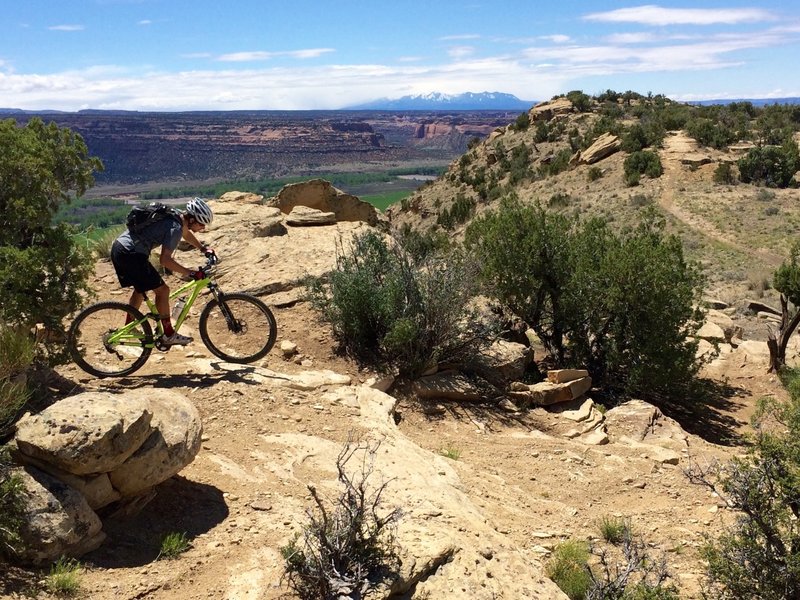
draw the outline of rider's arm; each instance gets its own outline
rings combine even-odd
[[[160,260],[160,264],[174,273],[177,273],[186,277],[191,277],[192,271],[178,263],[172,256],[173,252],[174,251],[165,245],[161,247]]]

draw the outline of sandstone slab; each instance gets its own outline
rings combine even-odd
[[[86,475],[111,471],[120,465],[136,451],[150,434],[150,424],[152,417],[145,400],[135,394],[113,395],[96,392],[88,392],[67,398],[47,408],[37,415],[23,417],[18,424],[16,443],[23,459],[27,456],[42,460],[74,475]]]

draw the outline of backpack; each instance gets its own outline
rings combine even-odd
[[[137,206],[131,209],[126,219],[128,230],[132,233],[139,233],[151,225],[164,219],[169,217],[179,219],[179,213],[161,202],[154,202],[144,206]]]

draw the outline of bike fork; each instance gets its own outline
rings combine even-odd
[[[229,330],[235,333],[240,333],[242,330],[241,324],[234,317],[225,299],[224,293],[213,291],[214,294],[217,300],[221,312],[226,321]]]

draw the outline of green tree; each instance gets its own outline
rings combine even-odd
[[[783,368],[786,362],[786,350],[789,339],[800,323],[800,298],[800,240],[791,247],[789,256],[773,274],[773,287],[780,293],[781,313],[781,321],[777,331],[770,330],[767,342],[770,353],[770,371],[776,372]],[[789,306],[790,302],[796,308],[790,313]]]
[[[789,138],[782,146],[758,146],[750,149],[747,155],[737,162],[742,182],[747,183],[762,184],[768,187],[785,188],[792,184],[794,175],[800,166],[800,154],[797,143]]]
[[[514,198],[506,198],[498,211],[479,216],[466,231],[465,244],[475,253],[490,293],[533,328],[558,366],[586,366],[599,386],[612,393],[655,399],[679,394],[692,382],[699,366],[695,357],[696,343],[692,337],[701,324],[701,314],[694,308],[703,287],[699,268],[685,259],[679,238],[664,234],[665,223],[652,208],[644,211],[639,227],[618,234],[599,218],[583,222],[545,210],[540,204],[524,205]]]
[[[572,221],[564,215],[547,211],[541,204],[523,205],[514,195],[502,198],[499,210],[487,213],[473,220],[466,232],[465,245],[478,256],[483,278],[493,295],[502,301],[509,309],[532,327],[548,350],[560,363],[564,361],[564,339],[567,318],[572,308],[566,304],[565,296],[570,276],[569,259]]]
[[[82,195],[93,183],[93,172],[102,169],[100,161],[89,156],[87,147],[80,136],[53,123],[47,125],[39,119],[31,119],[23,128],[10,119],[0,122],[0,291],[0,320],[10,326],[30,327],[38,323],[44,324],[46,334],[42,340],[51,361],[57,361],[63,332],[63,319],[81,304],[91,266],[88,255],[73,243],[71,228],[64,223],[54,224],[53,220],[60,206],[69,202],[73,194]]]
[[[574,90],[566,93],[566,98],[571,101],[578,112],[587,112],[591,109],[592,99],[590,96],[579,90]]]
[[[702,324],[702,315],[695,307],[699,301],[703,281],[699,266],[686,260],[679,237],[665,234],[665,221],[653,208],[644,210],[637,228],[617,233],[612,231],[606,222],[598,219],[588,220],[574,234],[570,287],[571,305],[578,309],[568,316],[571,362],[577,366],[586,366],[592,374],[593,380],[608,390],[626,395],[639,395],[654,398],[687,390],[700,366],[695,356],[698,342],[692,337]]]

